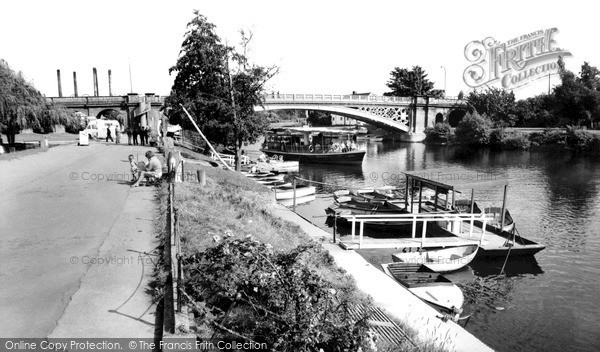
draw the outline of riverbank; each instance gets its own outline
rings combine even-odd
[[[183,246],[184,257],[205,249],[215,247],[226,232],[241,240],[248,235],[263,243],[268,243],[276,250],[288,251],[312,243],[318,243],[331,257],[331,264],[319,260],[306,263],[335,286],[344,285],[346,291],[355,292],[351,301],[366,304],[365,294],[370,295],[377,306],[385,309],[388,315],[400,324],[411,340],[417,342],[417,348],[406,343],[401,350],[425,350],[490,351],[488,347],[454,323],[444,322],[436,317],[440,314],[428,306],[366,261],[355,252],[343,250],[330,242],[331,236],[284,207],[274,204],[272,196],[266,188],[238,174],[217,169],[187,164],[184,173],[194,175],[197,168],[207,171],[207,186],[203,188],[196,183],[177,184],[175,194]],[[351,279],[342,273],[351,274]]]

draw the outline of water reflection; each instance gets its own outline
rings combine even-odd
[[[600,350],[598,319],[600,315],[600,279],[596,269],[600,266],[600,196],[600,163],[580,158],[574,158],[562,149],[543,149],[532,151],[514,151],[466,150],[454,147],[396,143],[370,143],[363,146],[368,152],[362,166],[348,167],[334,165],[302,164],[299,174],[303,177],[336,185],[336,187],[321,187],[321,192],[330,193],[338,187],[374,188],[385,184],[404,188],[403,171],[446,168],[489,173],[506,176],[509,180],[508,207],[521,235],[546,245],[546,249],[533,257],[510,257],[504,270],[506,275],[499,275],[504,263],[503,258],[499,260],[477,259],[462,271],[447,275],[461,284],[482,285],[494,285],[500,294],[495,301],[484,303],[473,301],[468,309],[476,312],[466,329],[495,349],[501,351],[525,351],[542,348],[552,351],[567,349],[575,351]],[[334,201],[330,196],[320,195],[316,202],[298,207],[298,211],[328,231],[332,231],[325,222],[324,209]],[[476,198],[480,206],[501,205],[502,191],[501,186],[477,191]],[[391,250],[359,251],[367,260],[380,262],[391,259]],[[341,233],[349,233],[349,228],[340,228]]]

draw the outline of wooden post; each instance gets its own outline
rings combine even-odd
[[[484,217],[482,229],[482,233],[480,239],[480,247],[482,243],[485,233],[486,233],[487,219],[485,212],[481,214]]]
[[[421,244],[421,248],[425,247],[424,246],[426,234],[427,224],[427,220],[424,220],[423,222],[422,235]]]
[[[406,177],[405,194],[405,207],[406,211],[408,209],[408,205],[409,189],[409,178],[407,174]]]
[[[473,233],[474,221],[474,216],[471,212],[470,217],[471,217],[470,222],[469,238],[471,238]]]
[[[337,219],[337,213],[335,213],[334,216],[333,233],[333,243],[336,243],[336,235]]]
[[[411,213],[414,213],[414,183],[414,179],[411,178]]]
[[[502,207],[502,211],[500,227],[500,231],[502,232],[504,227],[505,216],[506,208],[507,189],[508,185],[505,185],[504,188],[503,203]]]
[[[422,182],[423,181],[419,180],[419,201],[418,212],[421,213],[422,211]]]
[[[363,240],[364,228],[364,220],[360,222],[359,242],[359,249],[362,249]]]
[[[297,182],[295,177],[293,180],[293,211],[296,212],[296,182]]]
[[[473,213],[474,209],[474,194],[475,190],[474,187],[471,191],[471,195],[470,208],[470,213]]]
[[[412,238],[415,238],[416,236],[416,223],[417,225],[416,215],[413,214],[412,232]]]
[[[355,218],[353,215],[351,222],[352,229],[351,230],[351,236],[353,242],[355,239]]]
[[[197,170],[197,175],[199,182],[201,186],[205,186],[206,184],[206,174],[205,170]]]

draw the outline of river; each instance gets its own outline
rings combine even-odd
[[[449,168],[504,176],[509,179],[508,207],[520,234],[524,237],[546,245],[546,249],[529,258],[509,258],[505,276],[499,274],[504,260],[485,261],[477,259],[461,271],[446,276],[464,286],[472,287],[485,281],[486,287],[494,287],[496,295],[486,300],[476,297],[465,305],[465,314],[472,314],[465,328],[497,351],[599,351],[600,345],[600,162],[571,156],[569,152],[556,148],[531,151],[498,151],[482,150],[466,153],[452,146],[427,146],[423,144],[389,143],[369,143],[361,145],[368,150],[365,159],[360,166],[342,166],[301,163],[299,177],[346,187],[373,188],[386,185],[404,187],[403,171]],[[332,231],[325,223],[324,209],[333,202],[330,192],[337,187],[319,186],[318,200],[296,207],[299,213],[319,226]],[[503,189],[497,187],[477,191],[476,199],[480,206],[501,205]],[[390,250],[361,250],[361,254],[372,263],[391,261]]]

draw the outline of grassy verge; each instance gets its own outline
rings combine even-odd
[[[273,197],[268,189],[236,173],[212,167],[206,167],[188,163],[185,172],[194,175],[198,169],[207,173],[207,184],[202,187],[198,182],[187,182],[176,184],[175,197],[183,257],[194,259],[186,261],[186,290],[195,300],[194,305],[212,306],[214,310],[199,315],[199,325],[218,334],[224,333],[202,321],[213,314],[223,313],[218,320],[238,329],[248,329],[250,325],[263,329],[275,329],[277,317],[289,313],[289,308],[277,303],[292,295],[293,301],[306,300],[305,304],[322,305],[326,307],[335,307],[327,292],[336,292],[332,301],[362,305],[368,308],[372,305],[370,298],[357,289],[352,278],[334,264],[333,258],[296,225],[272,215]],[[334,335],[349,328],[360,329],[359,324],[350,324],[334,316],[328,317],[324,328],[322,321],[316,322],[309,315],[310,325],[294,325],[295,333],[281,336],[309,340],[318,336],[329,343],[333,340],[337,345],[340,339]],[[310,294],[295,296],[296,292],[273,293],[274,279],[266,276],[270,265],[281,269],[274,272],[285,272],[288,277],[299,276],[302,280],[290,282],[286,276],[282,285],[289,284],[296,291],[306,290],[304,283],[311,281]],[[403,346],[386,346],[385,341],[376,342],[379,351],[436,351],[442,350],[426,342],[416,348],[407,344]],[[257,313],[255,306],[260,297],[265,303],[260,309],[275,313],[262,316],[262,321],[258,322],[243,317]],[[159,190],[161,212],[166,218],[167,196],[167,184]],[[158,273],[154,288],[156,295],[160,296],[165,273]],[[214,286],[227,287],[227,291],[242,293],[241,297],[222,295]],[[416,333],[397,320],[396,322],[415,341]],[[342,340],[350,343],[345,350],[356,350],[352,337],[344,336]],[[268,265],[258,263],[258,257],[268,256],[268,252],[272,254],[267,261]],[[158,228],[164,232],[166,220],[162,219],[157,222]],[[327,329],[328,334],[310,333],[314,329]],[[212,273],[224,267],[229,268],[220,275]],[[291,316],[299,321],[297,308]],[[298,262],[288,265],[291,257]],[[231,251],[240,255],[231,258]],[[350,331],[354,336],[365,335]],[[249,284],[253,289],[243,291]],[[254,282],[258,271],[260,279]],[[272,317],[273,323],[264,323]],[[224,300],[228,308],[222,309]],[[202,296],[199,292],[211,294]]]

